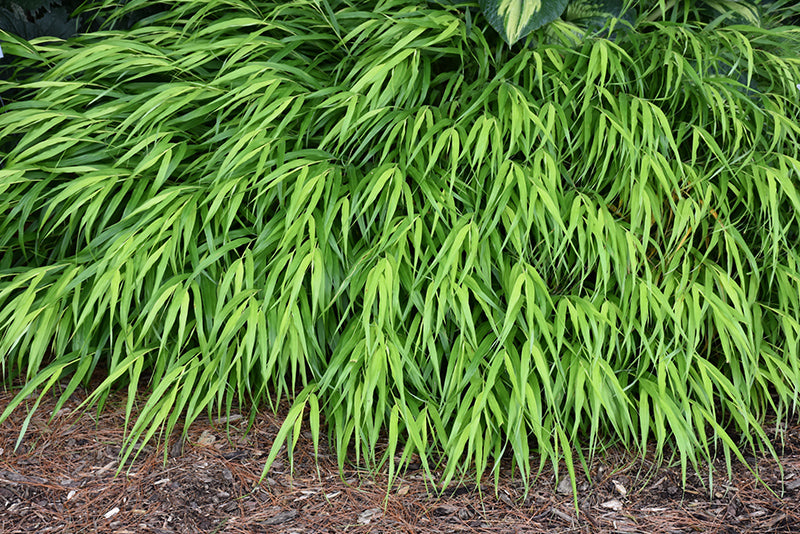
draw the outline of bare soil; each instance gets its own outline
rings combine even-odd
[[[347,468],[340,474],[334,455],[324,447],[315,462],[309,434],[302,435],[291,467],[285,454],[262,481],[261,472],[282,418],[269,413],[258,414],[250,430],[247,415],[195,422],[184,440],[174,435],[168,443],[146,445],[136,459],[119,470],[119,455],[126,427],[122,397],[112,398],[99,416],[94,411],[76,415],[73,410],[87,394],[79,391],[51,421],[54,398],[46,397],[31,419],[26,436],[15,452],[15,444],[26,415],[25,406],[0,425],[0,533],[9,534],[28,532],[83,533],[286,533],[379,532],[438,533],[465,532],[518,533],[568,532],[687,533],[800,532],[800,426],[781,430],[780,464],[770,457],[746,458],[763,479],[764,485],[743,465],[735,461],[730,479],[723,464],[715,465],[714,490],[691,470],[684,488],[679,466],[653,464],[651,459],[612,448],[590,463],[591,483],[578,472],[577,514],[571,489],[550,470],[540,474],[527,496],[519,479],[502,470],[497,488],[489,477],[478,488],[472,479],[439,491],[420,469],[409,469],[388,486],[386,474]],[[0,390],[0,410],[12,399],[13,392]]]

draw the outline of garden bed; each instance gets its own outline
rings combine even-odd
[[[783,477],[773,459],[751,459],[775,496],[741,464],[734,464],[732,479],[726,478],[724,465],[717,466],[713,495],[696,475],[689,475],[685,490],[681,489],[679,468],[654,463],[615,448],[591,463],[592,483],[578,475],[578,516],[567,484],[558,485],[552,472],[543,472],[526,497],[520,480],[504,470],[496,490],[488,476],[480,492],[471,480],[452,486],[441,496],[414,464],[394,481],[387,499],[385,473],[370,474],[347,467],[341,477],[334,456],[324,446],[316,463],[310,438],[301,434],[292,472],[283,455],[265,478],[259,482],[265,460],[279,427],[280,416],[262,412],[247,433],[248,419],[233,413],[229,420],[195,421],[185,439],[170,441],[165,464],[163,443],[145,447],[137,459],[117,474],[125,424],[122,398],[111,398],[109,406],[98,418],[93,411],[78,417],[72,410],[86,393],[80,390],[54,420],[48,420],[55,401],[48,396],[32,417],[29,430],[16,453],[13,447],[26,414],[21,410],[0,426],[0,531],[9,534],[25,532],[206,533],[443,532],[645,532],[649,533],[710,532],[800,532],[800,426],[785,430],[781,457]],[[13,393],[1,393],[0,404],[9,402]]]

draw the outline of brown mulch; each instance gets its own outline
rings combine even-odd
[[[773,459],[749,458],[773,494],[743,466],[737,463],[729,480],[723,464],[717,465],[713,495],[698,475],[691,475],[682,489],[680,467],[660,466],[622,450],[609,450],[591,463],[592,483],[578,475],[578,515],[570,489],[550,472],[542,473],[527,496],[519,480],[503,473],[497,490],[489,477],[479,489],[473,484],[452,485],[441,495],[419,470],[410,470],[397,478],[387,494],[387,476],[348,469],[341,477],[334,456],[325,448],[315,463],[308,434],[302,434],[291,470],[286,457],[278,461],[263,482],[258,480],[281,420],[270,413],[260,414],[247,432],[249,420],[235,412],[228,420],[199,421],[192,425],[185,441],[173,436],[166,450],[155,440],[118,473],[119,454],[125,426],[122,398],[112,398],[99,416],[93,410],[79,417],[72,411],[86,395],[81,391],[50,421],[55,400],[48,395],[30,421],[29,431],[16,453],[13,448],[26,414],[24,406],[0,426],[0,532],[7,534],[27,532],[77,533],[81,532],[136,533],[238,533],[422,532],[437,533],[466,532],[527,533],[558,532],[683,533],[800,532],[800,427],[783,431],[782,473]],[[0,411],[14,397],[12,392],[0,391]]]

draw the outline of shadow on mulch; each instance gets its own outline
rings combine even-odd
[[[71,533],[88,532],[173,534],[177,533],[258,533],[409,532],[446,533],[457,532],[532,533],[555,532],[690,533],[800,532],[800,427],[784,431],[783,472],[770,458],[753,459],[763,479],[777,495],[772,495],[744,466],[735,464],[732,479],[720,480],[724,467],[719,468],[713,496],[697,476],[692,475],[682,490],[680,468],[657,466],[624,450],[610,450],[591,465],[592,483],[578,479],[578,516],[568,482],[557,484],[553,472],[544,472],[527,496],[519,480],[503,474],[496,492],[492,480],[477,489],[474,485],[456,486],[437,496],[421,470],[410,470],[395,480],[387,497],[387,476],[349,470],[340,476],[334,456],[324,447],[315,463],[309,435],[302,435],[291,470],[286,462],[277,461],[264,481],[258,482],[281,418],[261,413],[247,433],[248,418],[240,415],[194,423],[185,439],[173,440],[166,451],[162,445],[146,445],[137,458],[118,473],[120,447],[123,441],[125,421],[121,398],[111,399],[99,417],[90,411],[78,418],[72,411],[86,395],[79,391],[51,421],[55,398],[46,397],[30,422],[28,433],[15,453],[14,446],[25,416],[24,406],[0,426],[0,533],[39,532]],[[0,406],[6,406],[14,394],[0,391]]]

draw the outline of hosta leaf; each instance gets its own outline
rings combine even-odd
[[[583,19],[603,15],[619,16],[623,12],[624,4],[623,0],[572,0],[566,8],[563,19],[573,21],[577,19]]]
[[[7,7],[0,8],[0,28],[28,40],[42,36],[51,36],[65,39],[74,35],[77,30],[77,20],[70,18],[70,13],[66,8],[59,5],[51,5],[47,1],[41,6],[37,6],[30,10],[26,11],[24,2],[21,6],[10,2]],[[32,17],[39,12],[33,10],[41,8],[41,16]]]
[[[623,0],[574,0],[569,3],[562,17],[566,21],[576,24],[590,31],[598,30],[602,28],[611,17],[622,18],[632,22],[635,17],[631,9],[626,11]]]
[[[474,0],[434,0],[434,2],[444,6],[466,7],[470,7],[475,4]]]
[[[503,39],[510,45],[523,38],[532,31],[558,18],[564,12],[569,0],[482,0],[480,4],[483,12],[492,27],[496,29]]]

